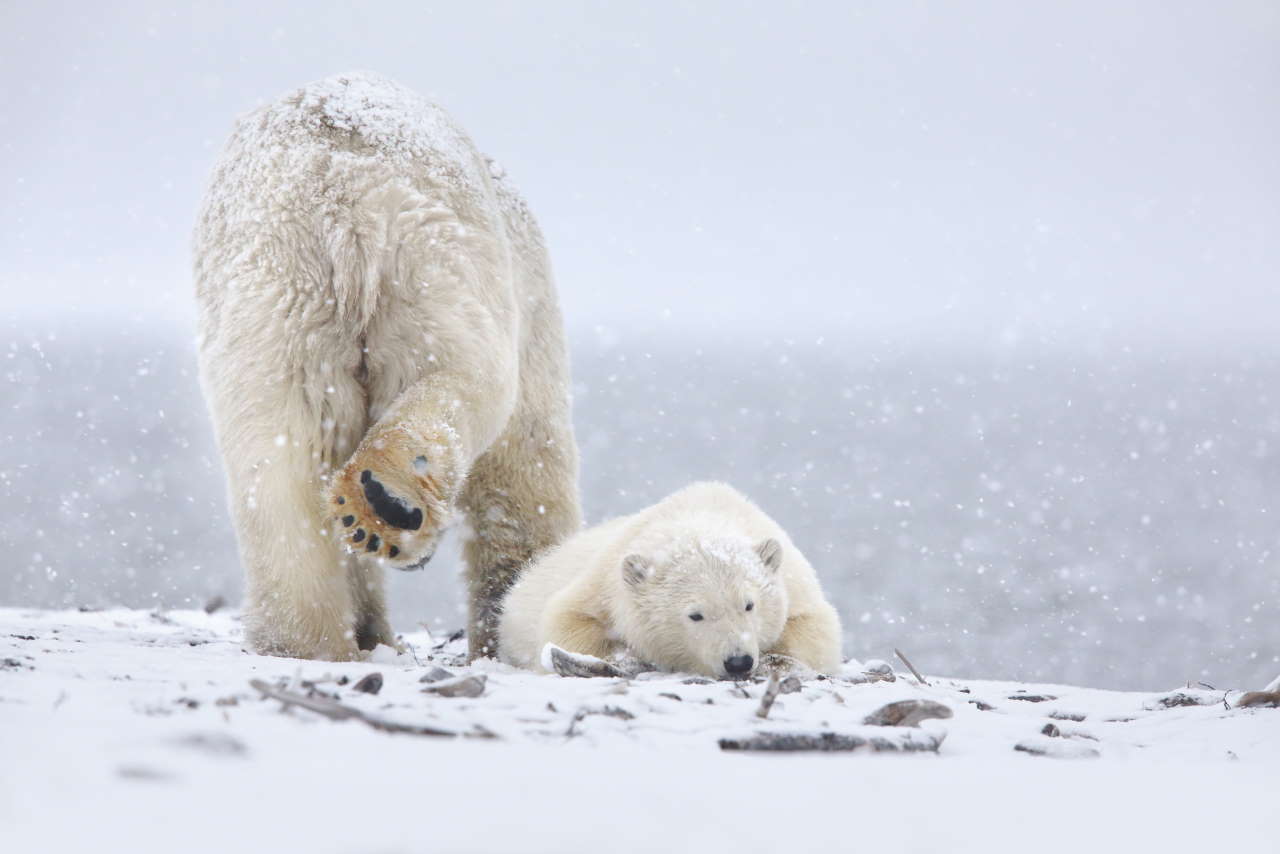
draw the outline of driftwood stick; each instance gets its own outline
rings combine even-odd
[[[799,733],[777,733],[761,732],[750,736],[721,738],[718,742],[720,749],[725,751],[800,752],[937,752],[943,738],[935,735],[915,733],[898,738],[827,732]]]
[[[780,691],[781,680],[777,672],[775,671],[770,674],[766,688],[762,696],[760,704],[755,714],[762,719],[766,719]]]
[[[426,725],[400,723],[373,716],[353,707],[323,697],[311,697],[274,686],[260,679],[251,679],[249,685],[267,697],[280,701],[286,706],[298,706],[334,721],[357,720],[374,729],[385,732],[442,737],[457,737],[461,733]]]
[[[788,694],[800,691],[802,686],[798,677],[794,675],[782,676],[776,670],[771,673],[759,706],[756,712],[757,716],[763,719],[767,717],[777,697],[781,694]]]
[[[902,661],[921,685],[929,686],[929,684],[920,674],[912,664],[902,652],[900,649],[895,648],[895,653]]]

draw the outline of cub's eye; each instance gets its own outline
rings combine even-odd
[[[696,612],[689,615],[689,619],[695,622],[702,621],[704,618],[702,614]]]
[[[749,612],[753,610],[754,606],[754,603],[749,601],[745,606],[745,610]]]

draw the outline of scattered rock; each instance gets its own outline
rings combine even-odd
[[[944,719],[951,718],[953,714],[949,707],[934,701],[918,699],[908,699],[887,704],[865,718],[863,724],[877,726],[917,727],[921,721],[929,719]]]
[[[1023,741],[1016,744],[1014,750],[1036,756],[1064,759],[1096,758],[1101,755],[1099,749],[1061,738],[1040,737]]]
[[[1213,705],[1221,702],[1221,697],[1206,691],[1176,691],[1156,698],[1143,705],[1148,709],[1169,709],[1181,707]]]
[[[482,674],[476,674],[444,680],[429,684],[421,690],[425,693],[431,693],[439,696],[453,698],[475,698],[480,696],[484,693],[487,676]]]
[[[216,595],[207,600],[202,609],[207,614],[212,614],[225,607],[226,601],[224,597],[220,595]]]
[[[682,698],[677,694],[669,692],[662,692],[657,695],[660,697],[668,698],[673,700],[682,702]]]
[[[1040,733],[1049,737],[1061,737],[1061,731],[1058,726],[1052,723],[1046,723]]]
[[[712,684],[714,680],[699,676],[693,676],[683,679],[681,684],[688,685],[701,685]]]
[[[1056,700],[1056,696],[1044,694],[1016,693],[1010,696],[1006,699],[1037,703]]]
[[[896,676],[891,666],[886,661],[873,659],[865,662],[864,666],[863,677],[869,682],[896,682]]]
[[[1086,720],[1086,715],[1082,714],[1061,712],[1060,710],[1049,713],[1049,717],[1056,720],[1079,722]]]
[[[248,748],[242,741],[228,734],[220,732],[201,732],[187,735],[174,740],[175,745],[192,749],[212,755],[242,757],[248,755]]]
[[[359,692],[375,695],[379,693],[383,686],[384,681],[381,672],[373,672],[366,675],[358,681],[352,686],[352,690]]]
[[[449,670],[436,666],[434,666],[418,680],[421,683],[432,683],[441,681],[447,679],[453,678],[455,674]]]
[[[990,711],[995,709],[995,706],[980,700],[974,699],[972,700],[968,700],[967,702],[976,706],[981,711]]]
[[[175,779],[173,775],[168,772],[142,765],[122,765],[117,768],[117,775],[125,779],[148,782],[162,782]]]

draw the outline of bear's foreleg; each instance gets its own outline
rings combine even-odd
[[[367,433],[348,462],[332,478],[325,501],[348,551],[398,569],[417,569],[432,558],[443,530],[452,519],[453,511],[473,461],[488,447],[510,416],[514,398],[515,377],[509,361],[496,349],[482,363],[459,354],[454,362],[471,366],[465,374],[442,368],[410,385]]]
[[[610,639],[605,625],[589,615],[575,611],[563,611],[549,616],[543,636],[540,640],[539,650],[549,643],[569,652],[591,656],[606,661],[618,648],[618,643]],[[543,667],[538,653],[535,651],[535,659],[539,661],[539,668]]]
[[[255,450],[239,442],[227,453],[232,511],[237,518],[241,550],[246,573],[245,627],[247,644],[258,653],[339,661],[358,658],[355,608],[346,561],[332,549],[317,493],[318,480],[308,454],[295,447],[278,447],[274,440],[260,442]]]
[[[838,617],[830,606],[825,604],[821,607],[809,612],[789,617],[778,642],[767,651],[777,655],[791,657],[820,673],[828,674],[836,672],[841,664],[841,630]]]

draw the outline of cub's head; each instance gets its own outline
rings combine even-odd
[[[618,570],[622,575],[624,625],[620,626],[622,636],[636,655],[662,669],[697,673],[715,678],[747,677],[759,663],[761,652],[769,649],[781,635],[788,607],[785,588],[781,578],[782,548],[776,540],[767,539],[753,545],[745,540],[727,539],[693,540],[679,548],[656,555],[632,554],[625,558]]]

